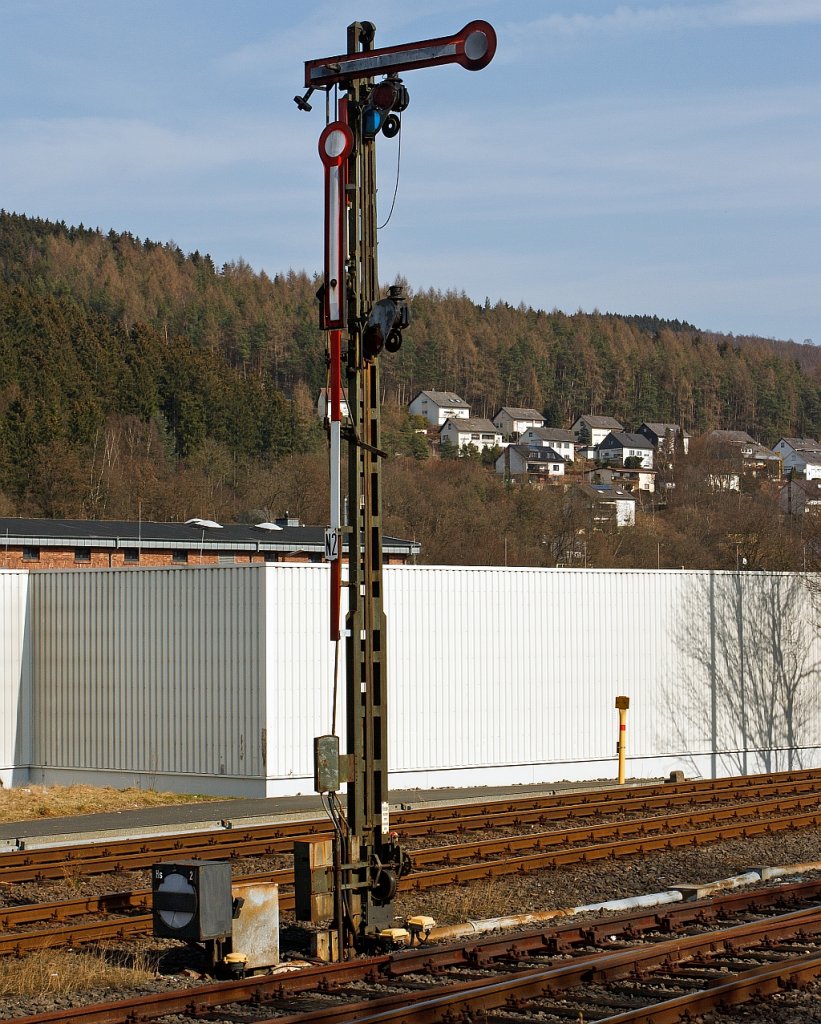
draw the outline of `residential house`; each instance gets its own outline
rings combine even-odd
[[[330,419],[330,403],[329,392],[327,388],[322,388],[319,393],[316,406],[318,416],[323,422]],[[349,410],[347,402],[343,395],[340,401],[340,408],[341,416],[343,421],[349,418]]]
[[[766,474],[768,476],[780,475],[781,465],[781,457],[757,442],[747,432],[734,430],[713,430],[707,437],[707,443],[714,457],[728,465],[734,465],[739,468],[743,474],[753,477]]]
[[[624,431],[623,425],[613,417],[607,416],[583,415],[578,418],[571,427],[571,432],[577,444],[593,448],[597,447],[611,431]]]
[[[654,422],[643,422],[636,432],[647,438],[656,450],[660,450],[670,457],[674,451],[677,436],[681,433],[683,441],[683,448],[684,454],[688,454],[690,435],[677,424],[670,423]]]
[[[802,515],[806,513],[821,515],[821,479],[808,480],[801,478],[795,477],[786,481],[780,489],[778,498],[781,511],[789,515]]]
[[[471,445],[480,451],[491,448],[502,446],[502,433],[488,418],[453,418],[447,420],[439,432],[440,444],[448,443],[461,450]]]
[[[424,417],[432,426],[439,427],[443,426],[448,419],[466,419],[470,417],[470,406],[455,393],[432,390],[425,390],[419,392],[409,404],[408,409],[410,414]]]
[[[551,426],[544,426],[531,428],[524,430],[519,442],[531,445],[537,444],[549,447],[563,457],[566,463],[574,462],[575,446],[573,435],[569,430]]]
[[[654,447],[647,438],[641,434],[622,431],[612,431],[597,446],[597,456],[600,461],[607,462],[614,462],[624,466],[630,460],[644,468],[653,469]]]
[[[781,438],[772,451],[781,458],[783,469],[786,476],[791,471],[807,480],[821,479],[821,444],[811,438]]]
[[[621,467],[614,464],[606,467],[602,467],[587,471],[584,475],[586,480],[592,484],[603,484],[615,487],[632,494],[649,493],[654,493],[656,488],[656,478],[657,474],[655,470],[640,467],[632,468]]]
[[[578,490],[591,509],[595,528],[635,526],[636,497],[620,489],[602,484],[591,484],[585,481],[578,485]]]
[[[540,445],[515,444],[507,446],[495,462],[496,472],[504,476],[505,480],[516,479],[525,479],[529,482],[542,485],[549,479],[563,477],[565,470],[565,460],[552,448]]]
[[[326,530],[321,526],[303,526],[298,519],[287,515],[273,522],[223,525],[207,519],[192,519],[184,523],[160,523],[141,521],[108,521],[0,518],[0,567],[18,569],[61,569],[258,564],[276,562],[320,562],[324,560]],[[403,564],[420,551],[419,542],[383,537],[383,555],[385,564]],[[343,535],[343,549],[348,543]]]
[[[544,417],[536,410],[531,408],[503,407],[497,412],[492,421],[501,430],[504,440],[519,441],[523,433],[530,428],[536,428],[544,426]]]

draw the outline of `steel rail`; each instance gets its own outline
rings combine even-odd
[[[400,881],[400,889],[415,890],[511,874],[557,867],[568,864],[620,857],[691,845],[696,846],[733,838],[747,838],[751,836],[797,828],[821,825],[821,810],[782,818],[772,818],[761,821],[747,821],[705,829],[676,832],[661,836],[640,836],[632,839],[558,850],[540,851],[524,856],[495,861],[491,860],[465,866],[430,870],[409,875]]]
[[[613,785],[598,789],[577,790],[500,799],[487,803],[495,809],[512,811],[555,807],[560,808],[567,803],[579,806],[617,804],[632,800],[652,800],[688,796],[694,801],[700,798],[707,800],[736,797],[740,791],[765,787],[779,788],[793,784],[818,784],[821,779],[821,769],[803,769],[794,771],[723,777],[718,779],[701,779],[679,782],[646,783],[624,787]],[[424,807],[403,809],[396,820],[404,826],[436,819],[440,812],[450,817],[472,817],[483,804],[466,803],[437,808]]]
[[[724,1007],[745,1002],[752,998],[775,993],[783,989],[786,984],[801,985],[821,975],[821,950],[789,958],[779,963],[754,968],[737,974],[730,980],[717,984],[713,984],[707,989],[662,1001],[647,1007],[626,1012],[599,1019],[597,1024],[674,1024],[685,1017],[689,1020],[692,1016],[717,1007]]]
[[[399,884],[400,891],[414,891],[514,874],[520,874],[576,863],[615,858],[691,845],[700,845],[722,840],[821,824],[821,810],[787,817],[735,822],[731,825],[720,825],[705,829],[648,835],[639,829],[639,835],[626,839],[581,846],[571,846],[563,837],[576,831],[586,837],[591,829],[574,829],[564,833],[545,833],[545,837],[552,840],[548,849],[538,849],[526,855],[417,872],[402,879]],[[152,924],[151,914],[119,917],[109,922],[76,923],[67,928],[46,929],[0,936],[0,955],[16,955],[36,949],[76,944],[150,931]],[[94,909],[94,897],[77,901],[80,913],[105,912],[104,901],[131,897],[133,907],[149,906],[150,890],[143,889],[99,898],[102,904]],[[240,877],[245,880],[274,882],[289,886],[293,881],[293,871],[282,869]],[[513,840],[507,840],[462,845],[461,849],[463,857],[476,856],[483,846],[497,853],[500,844],[512,848]],[[461,848],[451,846],[418,852],[442,858],[458,859],[456,853]],[[293,893],[280,893],[279,909],[284,912],[292,911],[294,906]],[[60,904],[45,904],[44,909],[50,919],[59,914]],[[4,913],[7,927],[15,923],[16,908]],[[534,836],[523,836],[514,841],[521,846],[533,845]],[[23,919],[36,920],[33,908],[20,908]],[[655,818],[649,820],[663,827],[664,818]],[[617,823],[628,827],[640,823]]]
[[[551,991],[580,987],[583,983],[598,984],[632,975],[641,976],[668,962],[677,962],[699,953],[708,953],[718,945],[734,950],[743,950],[766,939],[788,938],[798,933],[807,936],[821,936],[821,908],[814,907],[758,922],[736,926],[709,933],[635,946],[613,953],[601,953],[581,957],[559,965],[524,970],[505,978],[451,983],[421,992],[413,992],[272,1018],[256,1018],[256,1024],[341,1024],[345,1022],[365,1024],[438,1024],[471,1013],[484,1013],[514,1006],[520,1013],[527,1004]],[[657,1020],[651,1007],[647,1007],[645,1019]]]
[[[536,833],[436,847],[411,852],[415,865],[455,861],[531,848],[537,850],[552,849],[602,837],[649,836],[658,832],[689,825],[754,818],[759,815],[777,812],[794,811],[821,805],[821,792],[802,796],[744,804],[734,804],[730,807],[649,817]]]
[[[596,936],[634,938],[641,932],[669,931],[676,927],[687,928],[717,914],[756,911],[781,906],[788,900],[815,899],[821,892],[821,882],[770,887],[745,893],[730,893],[716,900],[707,900],[577,924],[568,924],[501,936],[491,936],[442,947],[419,947],[411,950],[280,974],[271,974],[138,997],[123,1001],[67,1009],[16,1019],[16,1024],[50,1024],[78,1022],[89,1024],[133,1024],[174,1013],[206,1015],[216,1007],[247,1001],[283,1000],[299,994],[322,990],[335,991],[346,985],[368,979],[399,978],[408,974],[443,970],[453,966],[481,966],[497,960],[517,961],[518,957],[537,954],[548,955],[595,942]],[[735,928],[711,932],[699,937],[706,948],[728,938],[738,944],[757,927],[758,934],[777,935],[786,921],[799,922],[803,929],[820,927],[818,906]],[[584,954],[570,964],[578,974],[589,974],[607,958],[618,957],[636,951],[636,946],[625,952]],[[689,938],[651,943],[651,951],[678,950]],[[317,1020],[331,1021],[327,1008]],[[292,1019],[303,1021],[311,1019],[303,1015]],[[628,961],[627,972],[636,960]],[[281,1023],[293,1018],[277,1018]],[[376,1004],[367,1003],[370,1012]]]
[[[323,833],[314,822],[292,822],[241,829],[228,829],[223,832],[200,832],[133,840],[106,841],[93,847],[74,845],[0,853],[0,882],[10,882],[64,878],[73,871],[92,874],[131,870],[147,867],[161,859],[174,856],[222,858],[256,855],[290,854],[293,839]],[[649,797],[633,796],[555,805],[555,814],[533,798],[524,798],[517,807],[510,800],[482,805],[477,815],[475,805],[419,811],[406,825],[404,815],[396,818],[396,824],[406,837],[437,831],[474,830],[610,813],[618,813],[698,801],[714,791],[706,789],[697,793],[663,793]],[[786,796],[810,795],[818,791],[819,771],[817,778],[786,779],[758,784],[748,784],[748,780],[762,777],[746,777],[740,791],[743,796],[787,791]],[[720,789],[722,798],[733,794],[725,786]],[[723,782],[727,780],[705,780],[711,782]]]
[[[416,850],[413,854],[415,865],[442,863],[449,864],[463,860],[512,853],[518,850],[539,850],[562,849],[573,844],[605,837],[647,836],[687,825],[752,818],[765,813],[795,809],[819,803],[821,797],[815,795],[772,800],[721,808],[610,823],[464,843]],[[149,906],[151,889],[143,888],[135,890],[64,901],[35,904],[0,909],[0,930],[9,931],[22,925],[50,921],[62,921],[85,915],[106,913]],[[247,879],[289,885],[293,883],[293,873],[287,869],[242,876]]]

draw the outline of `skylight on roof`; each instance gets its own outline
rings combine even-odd
[[[221,529],[222,525],[212,520],[210,520],[197,518],[193,518],[186,521],[185,525],[203,529]]]

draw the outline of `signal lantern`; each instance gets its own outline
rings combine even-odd
[[[393,353],[398,351],[402,342],[402,332],[410,323],[410,311],[407,299],[400,286],[390,286],[388,296],[375,303],[365,324],[362,339],[362,350],[365,360],[374,360],[384,349]]]
[[[381,129],[387,138],[391,138],[398,134],[400,122],[396,115],[406,109],[409,104],[409,94],[401,79],[394,75],[387,77],[372,88],[362,113],[362,131],[365,138],[373,138]]]
[[[373,88],[368,99],[369,104],[381,110],[391,110],[394,103],[395,91],[390,79],[386,79]]]
[[[401,79],[395,76],[389,76],[373,87],[368,99],[368,104],[384,111],[403,112],[409,104],[409,94]]]
[[[385,340],[378,325],[369,325],[364,329],[362,345],[363,353],[366,360],[373,360],[380,354],[384,347]]]
[[[362,110],[362,133],[364,138],[373,139],[380,129],[382,125],[382,112],[378,109],[369,105]]]

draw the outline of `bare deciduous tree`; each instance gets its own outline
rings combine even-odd
[[[719,763],[739,773],[786,770],[802,766],[805,751],[818,740],[809,733],[817,710],[821,664],[814,652],[816,609],[804,577],[798,574],[738,573],[711,573],[699,597],[685,612],[679,630],[679,642],[696,667],[683,692],[667,693],[669,700],[679,702],[679,737],[686,750],[698,749],[699,742],[709,745],[714,775]]]

